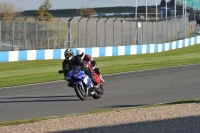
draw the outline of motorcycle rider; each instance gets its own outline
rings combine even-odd
[[[90,65],[92,69],[93,70],[94,70],[96,74],[100,77],[101,81],[104,82],[104,78],[103,80],[100,70],[97,66],[97,64],[95,60],[92,60],[91,63],[91,65]]]
[[[101,81],[104,82],[105,81],[102,77],[101,72],[100,74],[100,69],[96,67],[96,61],[94,61],[94,60],[89,54],[85,54],[83,50],[82,49],[78,49],[76,52],[76,56],[79,56],[82,60],[86,62],[88,68],[89,67],[91,70],[91,63],[93,60],[93,67],[95,67],[95,71],[99,76]]]
[[[58,72],[59,74],[63,73],[64,77],[65,77],[65,76],[68,72],[72,70],[76,67],[78,67],[84,70],[86,75],[87,75],[91,78],[93,83],[94,83],[94,87],[96,87],[98,84],[95,79],[93,75],[89,69],[84,61],[83,62],[79,56],[74,56],[74,53],[72,49],[66,49],[64,52],[65,59],[63,60],[62,65],[62,70],[59,70]],[[73,86],[70,84],[68,84],[68,86]]]
[[[83,50],[82,49],[78,49],[76,52],[76,56],[78,56],[84,61],[87,63],[89,68],[90,68],[90,61],[94,60],[93,59],[89,54],[85,54]]]

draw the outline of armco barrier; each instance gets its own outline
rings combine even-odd
[[[200,36],[196,36],[196,37],[189,38],[172,42],[168,43],[158,44],[135,45],[123,46],[119,46],[101,47],[81,48],[85,50],[85,53],[89,54],[93,57],[98,57],[115,56],[124,55],[137,54],[141,54],[152,53],[168,51],[169,50],[181,48],[193,45],[198,44],[200,43]],[[46,49],[44,50],[35,50],[15,51],[6,51],[0,52],[0,62],[10,62],[17,61],[36,60],[40,60],[59,59],[64,59],[64,55],[63,54],[65,49]],[[72,48],[74,51],[75,53],[78,48]]]

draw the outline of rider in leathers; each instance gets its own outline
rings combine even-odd
[[[81,49],[78,49],[76,52],[76,56],[79,56],[85,63],[86,61],[87,67],[90,67],[88,68],[93,69],[100,78],[100,79],[103,83],[105,81],[102,76],[99,68],[96,67],[96,61],[94,61],[94,60],[90,55],[83,53],[85,52]],[[95,68],[92,68],[93,67]]]
[[[65,77],[65,76],[68,72],[72,70],[76,67],[78,67],[84,70],[85,74],[89,76],[92,80],[92,81],[94,84],[94,86],[97,86],[98,83],[96,81],[93,75],[87,66],[87,65],[84,61],[83,62],[79,56],[74,56],[74,53],[72,49],[66,49],[64,53],[65,58],[62,63],[62,70],[58,71],[58,73],[63,73],[64,77]],[[71,86],[71,84],[68,85]]]

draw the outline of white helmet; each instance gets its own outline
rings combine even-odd
[[[84,55],[84,50],[82,49],[78,49],[76,52],[76,56],[78,56],[82,59],[83,59],[85,54]]]

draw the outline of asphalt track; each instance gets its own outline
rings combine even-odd
[[[150,105],[160,103],[171,102],[181,100],[191,99],[200,97],[200,64],[196,65],[192,65],[149,70],[125,73],[110,75],[104,75],[105,82],[104,89],[105,87],[105,92],[100,99],[96,100],[90,97],[85,101],[80,101],[76,95],[73,89],[66,86],[68,82],[61,81],[45,83],[30,85],[6,88],[0,88],[0,122],[4,122],[8,121],[25,119],[46,117],[72,114],[83,113],[94,110],[109,108],[118,108],[133,107],[145,105]]]

